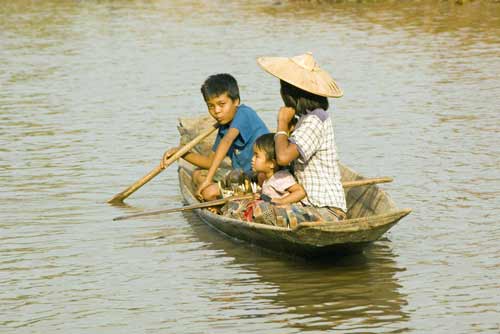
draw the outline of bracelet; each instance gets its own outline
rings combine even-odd
[[[288,137],[288,133],[285,131],[279,131],[274,134],[274,139],[276,139],[276,137],[280,135],[284,135]]]

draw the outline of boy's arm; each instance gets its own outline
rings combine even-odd
[[[192,152],[188,152],[182,156],[182,158],[194,165],[201,168],[205,169],[209,169],[212,163],[214,156],[214,152],[212,152],[207,156]],[[161,163],[161,167],[164,168],[166,161],[179,150],[179,146],[166,151],[162,159]]]
[[[226,134],[221,140],[216,150],[210,165],[209,168],[206,179],[199,186],[197,191],[197,195],[201,196],[201,192],[205,188],[212,183],[213,178],[222,161],[223,161],[227,154],[232,144],[239,134],[239,130],[235,128],[230,128]]]
[[[304,198],[306,197],[306,193],[303,187],[299,183],[295,183],[295,184],[286,189],[289,193],[286,197],[272,199],[272,203],[273,202],[277,204],[289,204],[298,202]]]
[[[214,157],[214,153],[212,150],[211,153],[207,156],[192,152],[187,152],[182,158],[194,165],[201,168],[205,169],[209,169],[213,162]]]

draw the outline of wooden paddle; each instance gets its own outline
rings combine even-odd
[[[217,122],[209,128],[201,133],[196,137],[180,149],[165,162],[164,168],[159,165],[148,174],[139,180],[123,191],[117,194],[107,202],[110,203],[120,203],[129,196],[144,185],[170,165],[181,157],[217,129]]]
[[[246,199],[250,199],[254,198],[254,194],[248,194],[246,195],[234,196],[216,200],[198,203],[191,205],[176,208],[154,211],[124,216],[115,217],[112,221],[123,220],[138,217],[169,213],[184,211],[221,205],[225,204],[230,201],[233,201]]]
[[[209,207],[221,205],[225,204],[230,201],[249,199],[253,198],[255,196],[252,194],[246,194],[248,195],[234,196],[225,198],[211,201],[198,203],[191,205],[181,207],[162,210],[153,211],[149,212],[136,214],[125,216],[120,216],[113,219],[114,221],[121,220],[125,220],[131,218],[161,214],[177,212]],[[343,182],[343,187],[347,188],[370,185],[380,183],[392,182],[394,180],[389,177],[380,177],[382,178],[360,179],[362,180],[349,181]]]
[[[375,178],[363,179],[351,181],[342,182],[343,187],[346,188],[350,188],[354,187],[370,185],[374,184],[392,182],[393,180],[392,178],[388,177],[381,177],[379,178]]]

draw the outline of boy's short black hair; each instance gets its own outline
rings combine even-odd
[[[265,152],[267,161],[268,160],[276,160],[275,149],[274,133],[270,133],[262,135],[261,136],[257,138],[255,142],[255,146],[256,148]]]
[[[228,97],[235,101],[236,99],[240,100],[239,88],[236,79],[231,75],[226,73],[222,73],[209,76],[205,81],[201,87],[201,92],[206,103],[211,98],[219,96],[227,92]]]
[[[318,108],[320,108],[326,111],[329,107],[328,98],[314,94],[301,89],[286,82],[280,79],[281,90],[280,91],[285,106],[290,107],[296,110],[296,113],[299,117],[307,113],[307,111],[312,111]]]

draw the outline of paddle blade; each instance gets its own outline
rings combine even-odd
[[[106,202],[113,204],[114,203],[120,203],[129,196],[136,191],[153,178],[164,170],[160,165],[153,170],[148,174],[123,191],[119,193]],[[217,129],[218,125],[215,123],[192,140],[180,149],[165,162],[165,168],[169,166],[181,157]]]

